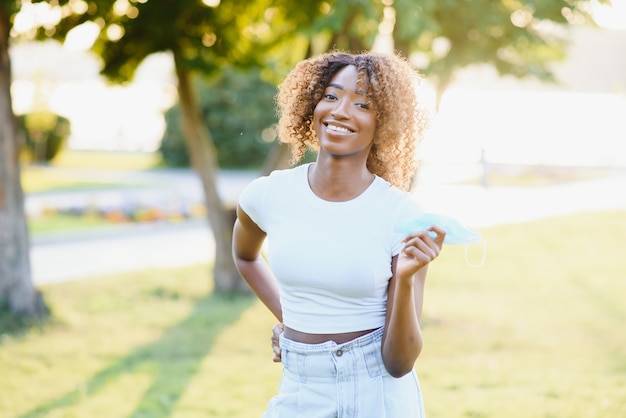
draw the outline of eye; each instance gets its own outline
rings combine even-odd
[[[330,93],[326,93],[323,97],[328,100],[336,100],[337,98],[336,96]]]
[[[365,110],[369,110],[370,108],[370,106],[366,103],[356,103],[356,107],[357,106]]]

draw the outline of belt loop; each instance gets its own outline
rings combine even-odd
[[[381,347],[380,342],[381,338],[378,337],[378,335],[374,335],[370,340],[370,343],[359,347],[359,352],[363,358],[367,368],[369,375],[373,378],[381,376],[384,372],[384,365],[382,359]]]
[[[296,356],[297,356],[298,372],[300,378],[300,382],[302,383],[306,383],[307,382],[306,369],[306,356],[305,354],[297,353]]]

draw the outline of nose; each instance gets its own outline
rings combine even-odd
[[[349,100],[343,98],[338,100],[337,100],[334,107],[331,111],[331,116],[336,119],[345,119],[350,117],[349,108]]]

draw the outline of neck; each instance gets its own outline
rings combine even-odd
[[[347,161],[322,161],[319,160],[309,168],[308,178],[309,184],[314,193],[322,199],[332,201],[345,201],[353,199],[365,191],[376,177],[367,168],[364,164],[355,165]]]

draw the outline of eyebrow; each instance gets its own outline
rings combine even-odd
[[[331,83],[327,86],[329,87],[333,87],[341,90],[345,90],[345,88],[341,85],[333,83]],[[364,96],[366,96],[368,95],[364,92],[359,90],[355,90],[354,93]]]

